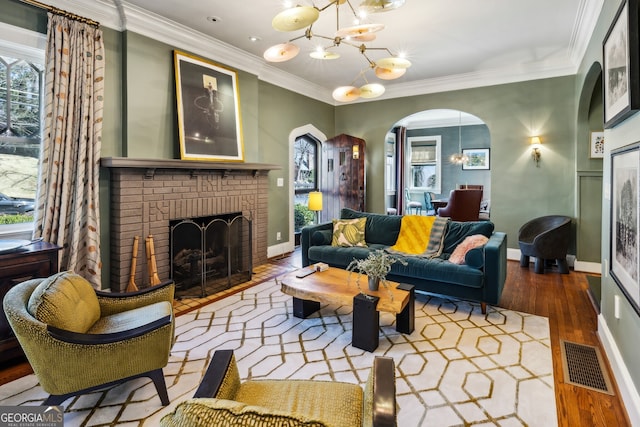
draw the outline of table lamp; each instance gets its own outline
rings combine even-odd
[[[323,202],[322,193],[319,191],[314,191],[309,193],[308,202],[308,206],[309,210],[314,211],[315,215],[316,224],[320,223],[319,222],[319,213],[323,208]]]

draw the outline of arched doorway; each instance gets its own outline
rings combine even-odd
[[[315,155],[314,161],[318,166],[322,152],[321,145],[327,138],[325,134],[320,131],[313,125],[308,124],[294,129],[289,133],[289,172],[289,181],[290,185],[289,200],[289,204],[292,208],[289,211],[289,240],[290,244],[288,250],[293,250],[296,240],[296,228],[295,219],[296,203],[300,204],[303,203],[300,199],[301,195],[308,192],[304,192],[298,191],[298,199],[296,202],[296,181],[301,178],[299,165],[306,162],[301,162],[301,157],[296,157],[296,146],[300,146],[299,140],[307,144],[317,144],[317,151]],[[316,175],[312,177],[316,182],[320,178],[319,173],[321,173],[317,167]],[[307,164],[310,157],[306,157]]]
[[[491,139],[488,127],[480,118],[462,111],[449,109],[434,109],[416,113],[399,120],[388,133],[386,139],[385,188],[385,204],[388,213],[408,213],[407,206],[408,201],[421,203],[426,209],[425,192],[438,199],[447,199],[451,190],[462,186],[481,185],[483,189],[483,211],[489,216],[491,187],[490,154]],[[464,154],[472,159],[461,164],[451,159],[459,154]],[[422,208],[422,214],[432,213]]]

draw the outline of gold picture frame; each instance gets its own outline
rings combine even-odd
[[[180,155],[182,160],[198,160],[228,162],[244,162],[244,150],[237,76],[235,71],[208,60],[175,50],[174,55],[174,65],[180,149]]]

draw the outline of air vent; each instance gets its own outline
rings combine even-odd
[[[613,389],[605,366],[601,355],[597,347],[560,340],[562,353],[565,383],[567,383],[608,394],[613,395]]]

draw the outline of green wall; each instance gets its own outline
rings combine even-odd
[[[491,218],[497,229],[508,233],[508,247],[517,248],[517,232],[521,225],[532,218],[553,213],[575,216],[575,126],[575,77],[570,76],[494,86],[340,106],[336,108],[336,133],[345,133],[365,139],[367,146],[367,205],[369,211],[384,212],[384,181],[382,172],[384,168],[384,138],[391,126],[403,117],[420,111],[432,109],[456,109],[475,115],[487,124],[491,138]],[[541,163],[537,168],[530,155],[529,137],[538,134],[543,142]]]
[[[599,334],[606,347],[609,346],[609,360],[625,362],[622,372],[618,363],[612,363],[619,385],[623,382],[628,387],[633,387],[637,393],[640,388],[640,359],[637,355],[637,339],[640,328],[640,317],[626,299],[609,273],[610,247],[611,190],[611,172],[610,151],[638,142],[640,133],[640,116],[635,114],[614,128],[605,130],[605,155],[602,174],[603,196],[600,206],[603,214],[601,227],[602,233],[601,247],[602,277],[601,313]],[[589,90],[596,78],[594,71],[599,69],[602,62],[602,43],[622,0],[609,0],[604,3],[599,19],[576,77],[576,87],[578,91]],[[634,396],[627,395],[623,389],[622,394],[627,398],[626,403],[633,423],[639,423],[638,402],[634,402],[634,407],[629,406]],[[590,121],[588,115],[578,113],[578,127],[584,130],[582,135],[585,136],[589,128]],[[619,317],[614,316],[614,301],[617,296],[621,302]],[[612,358],[617,353],[618,359]]]

